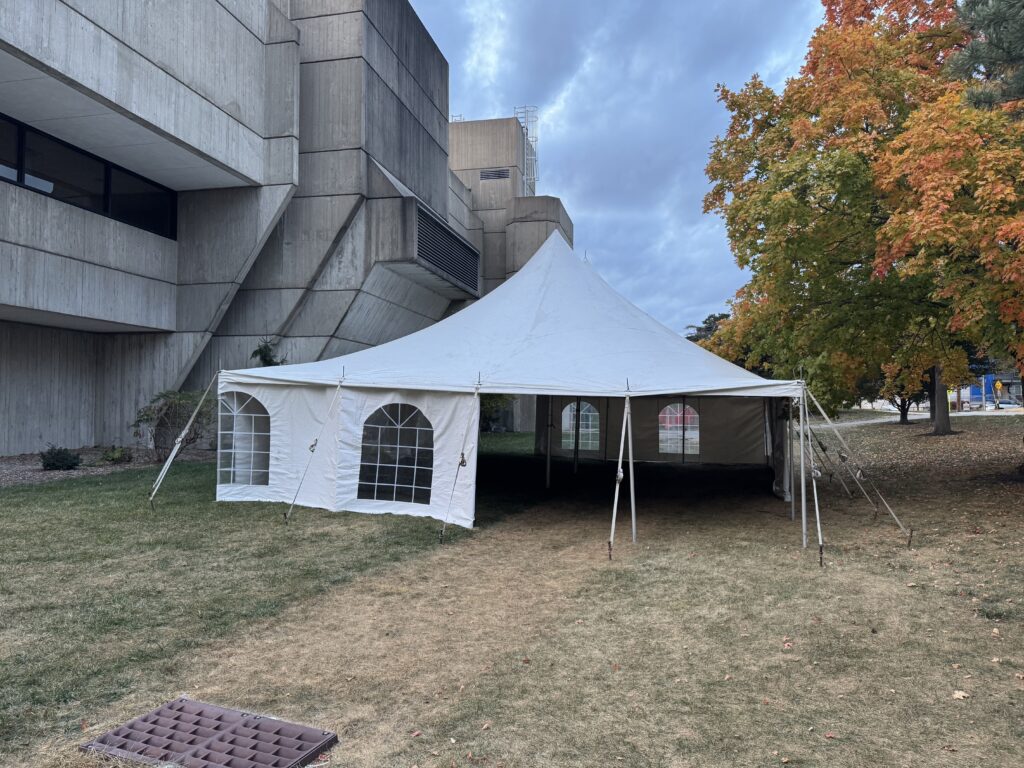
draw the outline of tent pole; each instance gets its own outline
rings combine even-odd
[[[789,398],[788,421],[788,443],[787,464],[789,485],[790,503],[790,520],[795,522],[795,466],[793,452],[793,439],[794,423],[793,419],[795,404],[795,398]]]
[[[823,465],[827,465],[831,475],[837,479],[843,488],[849,498],[853,498],[852,492],[843,479],[842,475],[838,470],[835,462],[829,455],[828,448],[814,430],[811,430],[812,450],[820,459]],[[814,446],[816,442],[818,447]]]
[[[552,397],[550,394],[547,398],[547,434],[545,456],[546,454],[546,481],[545,488],[549,490],[551,487],[551,472],[552,440],[553,427],[552,418]]]
[[[573,463],[573,473],[577,474],[578,470],[579,450],[581,419],[581,397],[577,397],[575,407],[574,440]]]
[[[623,479],[623,472],[622,467],[627,425],[624,411],[619,450],[613,501],[613,511],[611,525],[610,537],[608,543],[608,549],[609,559],[611,559],[614,542],[619,494],[621,483]]]
[[[625,417],[627,426],[628,440],[629,480],[630,501],[631,507],[632,541],[635,545],[637,541],[637,522],[635,498],[634,464],[633,451],[632,417],[631,412],[630,398],[627,395],[625,399]]]
[[[800,412],[799,433],[800,443],[799,447],[800,459],[800,480],[801,514],[802,546],[807,548],[807,517],[805,463],[805,432],[806,416],[805,411],[806,391],[806,387],[802,384],[802,394],[800,400]]]
[[[854,460],[857,465],[859,475],[864,478],[881,501],[900,529],[905,535],[912,536],[911,532],[907,530],[869,476],[865,473],[856,460]],[[811,394],[810,396],[814,404],[836,436],[840,443],[847,451],[851,458],[853,458],[851,450],[832,421],[827,415],[815,397]],[[851,472],[851,473],[860,485],[858,475]]]
[[[817,488],[816,479],[816,475],[820,473],[816,468],[814,458],[813,445],[810,441],[810,435],[808,435],[808,442],[809,446],[812,450],[808,452],[811,479],[817,536],[819,548],[819,563],[823,568],[823,538],[820,517],[820,513]],[[810,432],[809,424],[808,426],[808,432]]]
[[[149,499],[151,507],[154,499],[170,469],[171,465],[181,449],[182,442],[187,434],[219,375],[220,369],[214,375],[200,399],[195,409],[186,423],[185,427],[176,439],[174,444],[152,487]],[[218,415],[218,457],[220,444],[219,431],[219,412]]]

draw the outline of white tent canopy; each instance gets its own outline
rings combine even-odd
[[[669,396],[706,398],[708,402],[725,397],[759,398],[766,408],[744,411],[746,421],[779,419],[767,404],[777,398],[801,398],[801,382],[767,380],[713,355],[653,319],[614,291],[591,266],[577,259],[562,237],[554,232],[522,270],[479,301],[431,327],[392,342],[333,359],[309,363],[221,372],[219,382],[220,404],[217,500],[281,501],[336,510],[414,514],[472,527],[475,514],[476,441],[479,428],[479,393],[620,399],[629,415],[629,399]],[[764,456],[770,458],[780,435],[763,428]],[[636,417],[621,417],[620,468],[627,423]]]
[[[554,232],[523,269],[482,299],[437,324],[387,344],[329,360],[300,364],[224,372],[222,382],[255,384],[265,382],[335,385],[344,378],[344,386],[448,392],[609,396],[672,394],[694,394],[775,397],[800,396],[800,382],[767,380],[710,353],[650,317],[611,288],[590,265],[579,260],[559,234]]]

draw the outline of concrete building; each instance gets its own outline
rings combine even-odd
[[[519,119],[448,123],[448,64],[406,0],[180,0],[174,3],[139,3],[132,0],[35,0],[0,4],[0,285],[0,455],[38,450],[49,442],[72,447],[131,442],[129,424],[138,408],[163,389],[203,388],[217,369],[246,367],[260,339],[270,339],[289,362],[317,360],[379,344],[423,328],[478,297],[522,266],[551,230],[559,229],[571,243],[572,224],[557,198],[533,196],[528,184],[531,147]]]

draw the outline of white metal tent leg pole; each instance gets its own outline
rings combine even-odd
[[[802,543],[803,547],[807,548],[807,516],[806,493],[805,462],[805,414],[806,388],[802,386],[802,395],[800,399],[799,447],[800,459],[800,481],[801,515]]]
[[[631,506],[632,540],[634,544],[637,542],[637,522],[635,498],[634,464],[633,451],[633,444],[632,421],[630,399],[627,395],[625,399],[625,416],[627,425],[628,441],[629,481],[630,502]]]
[[[789,486],[790,504],[790,519],[795,521],[795,465],[793,453],[793,442],[795,398],[789,398],[788,423],[788,442],[787,465]]]
[[[552,447],[553,424],[552,419],[552,396],[547,396],[547,425],[546,456],[546,489],[551,489],[551,469]]]
[[[823,568],[823,542],[818,495],[816,480],[816,476],[819,472],[815,465],[813,450],[810,450],[809,454],[811,482],[812,486],[815,517],[819,550],[819,563]],[[807,439],[810,441],[810,434]],[[809,444],[813,449],[813,445]]]
[[[620,439],[620,446],[619,450],[613,502],[613,510],[610,535],[608,546],[609,559],[611,559],[614,542],[620,486],[623,479],[623,472],[622,468],[627,426],[624,411],[624,415]]]
[[[180,451],[183,439],[188,432],[217,379],[220,372],[219,369],[212,378],[181,433],[177,437],[170,453],[153,484],[149,498],[151,505],[163,482],[168,473],[172,463]],[[219,454],[219,414],[218,416],[218,456]]]
[[[581,406],[582,402],[580,397],[576,397],[574,431],[573,469],[573,473],[578,474],[579,449],[581,422]]]

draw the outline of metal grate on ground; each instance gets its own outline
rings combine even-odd
[[[181,697],[161,706],[152,712],[130,721],[81,746],[82,750],[150,765],[175,765],[190,768],[293,768],[308,764],[339,741],[334,733],[263,716],[217,706]]]

